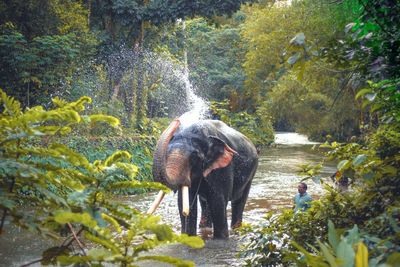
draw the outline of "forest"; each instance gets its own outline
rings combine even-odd
[[[159,190],[170,192],[169,188],[152,180],[153,153],[160,135],[173,119],[190,110],[197,100],[187,102],[192,91],[208,106],[207,117],[221,120],[249,137],[260,151],[267,151],[273,145],[275,132],[297,132],[321,144],[314,148],[321,152],[321,161],[299,168],[303,181],[323,183],[324,194],[301,216],[290,209],[267,213],[263,225],[243,225],[238,232],[245,240],[238,256],[245,260],[247,266],[400,266],[400,13],[400,2],[391,0],[245,0],[197,1],[175,0],[2,0],[0,4],[0,241],[11,223],[47,239],[63,240],[59,244],[44,251],[41,258],[28,264],[88,266],[137,266],[141,261],[152,260],[179,266],[194,266],[193,262],[171,256],[142,254],[165,244],[181,243],[197,249],[205,245],[200,237],[177,233],[158,217],[143,213],[114,198],[119,195],[137,195]],[[321,180],[319,174],[324,162],[337,162],[337,169],[351,179],[352,190],[343,193]]]

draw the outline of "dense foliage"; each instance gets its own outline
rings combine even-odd
[[[152,170],[152,162],[153,158],[152,154],[154,150],[156,141],[154,137],[142,137],[119,133],[108,136],[101,132],[97,135],[93,134],[83,134],[79,131],[78,134],[71,135],[67,138],[62,138],[62,143],[64,143],[68,146],[86,157],[91,162],[98,159],[103,160],[110,156],[117,150],[121,150],[129,152],[131,156],[129,163],[133,164],[138,168],[138,172],[135,178],[140,181],[153,181]],[[122,188],[113,192],[126,193],[134,194],[147,191],[146,188]],[[121,175],[112,176],[107,183],[126,181],[128,177]]]
[[[375,133],[368,136],[367,142],[363,144],[352,143],[345,145],[335,143],[323,146],[333,149],[328,153],[328,157],[341,160],[337,168],[349,175],[355,180],[352,192],[341,192],[327,185],[325,195],[317,201],[313,202],[311,209],[303,213],[294,214],[291,210],[285,211],[279,215],[271,213],[267,215],[265,225],[251,229],[250,240],[243,255],[249,258],[248,262],[249,266],[278,265],[283,262],[291,262],[295,261],[301,266],[306,263],[312,266],[334,266],[332,265],[316,265],[315,261],[305,261],[298,258],[298,254],[293,246],[299,247],[299,245],[310,249],[315,254],[319,255],[320,262],[330,259],[324,251],[318,252],[313,248],[319,245],[323,249],[323,242],[328,241],[327,223],[329,219],[340,229],[351,228],[355,223],[360,230],[360,239],[366,246],[369,256],[370,267],[384,262],[395,263],[399,256],[400,244],[399,233],[400,229],[398,222],[400,212],[398,176],[400,143],[399,127],[385,125]],[[344,260],[343,255],[336,252],[331,253]],[[347,265],[337,265],[340,266],[352,266],[353,260]],[[338,233],[338,241],[343,230]],[[302,247],[300,251],[304,254]],[[335,262],[339,264],[339,259]]]
[[[199,93],[208,99],[212,99],[218,101],[222,101],[226,99],[230,99],[231,105],[236,105],[229,108],[232,110],[239,110],[239,103],[235,103],[235,96],[242,92],[245,75],[241,65],[243,61],[245,50],[241,42],[240,33],[240,24],[244,18],[239,11],[231,20],[221,22],[218,27],[214,24],[210,24],[204,19],[195,19],[188,21],[186,30],[187,39],[186,43],[187,47],[190,76],[194,84],[199,85],[200,88]]]
[[[196,247],[202,246],[202,239],[173,234],[171,227],[159,223],[159,218],[144,214],[111,198],[110,191],[131,188],[155,188],[169,191],[166,187],[155,183],[141,182],[136,179],[138,167],[128,162],[131,156],[128,152],[120,150],[103,159],[97,159],[92,162],[82,155],[70,148],[54,141],[54,137],[68,135],[78,123],[87,123],[106,122],[116,127],[119,122],[116,118],[99,114],[83,115],[85,104],[90,102],[90,98],[82,98],[75,102],[68,103],[57,98],[53,99],[55,109],[47,110],[40,106],[36,106],[23,112],[19,102],[9,97],[1,90],[0,99],[2,105],[0,141],[1,146],[0,159],[0,207],[2,211],[0,232],[5,231],[4,224],[7,218],[12,219],[13,223],[47,237],[62,239],[61,233],[65,227],[70,235],[59,246],[50,248],[43,252],[42,264],[69,264],[88,263],[101,266],[105,263],[118,264],[122,266],[133,266],[135,262],[150,259],[182,266],[191,266],[191,263],[165,256],[140,255],[158,245],[173,242],[180,242]],[[28,213],[20,206],[29,202],[33,209]],[[86,240],[90,247],[83,247],[81,238]],[[125,177],[124,181],[116,181],[116,177]],[[78,250],[73,249],[74,244],[78,246]]]
[[[342,51],[338,55],[346,53],[352,55],[335,62],[336,67],[340,63],[341,67],[347,65],[358,66],[352,71],[359,76],[363,75],[371,80],[357,91],[355,98],[363,108],[361,121],[364,135],[359,141],[342,144],[336,142],[323,144],[320,148],[327,149],[326,160],[338,160],[337,169],[352,179],[352,189],[345,192],[325,184],[326,192],[318,201],[314,201],[307,212],[294,214],[290,209],[280,214],[267,214],[265,225],[253,229],[243,254],[247,259],[249,266],[271,266],[295,264],[299,266],[398,266],[400,256],[399,193],[400,141],[399,107],[400,93],[399,74],[395,71],[398,67],[395,62],[392,54],[393,50],[387,48],[397,41],[391,38],[398,35],[400,29],[394,25],[399,25],[398,12],[392,13],[390,9],[398,9],[400,5],[383,1],[358,1],[361,8],[357,22],[347,25],[347,30],[352,33],[351,39],[341,40],[343,47],[333,47],[335,52]],[[382,10],[386,10],[386,18],[393,27],[388,31],[381,23]],[[316,176],[317,170],[309,170],[307,175]],[[379,64],[382,73],[377,76],[376,68]],[[332,50],[327,50],[327,55],[332,56]],[[376,62],[378,56],[382,62]],[[364,57],[355,56],[360,54]]]
[[[262,146],[268,145],[272,143],[274,138],[274,132],[272,127],[271,118],[267,110],[261,107],[255,112],[256,116],[251,115],[246,112],[233,113],[229,111],[229,106],[228,101],[222,102],[218,102],[214,101],[216,102],[211,103],[212,118],[222,120],[230,126],[236,129],[251,139],[256,146]]]
[[[4,228],[5,218],[12,218],[16,224],[46,235],[59,236],[59,229],[66,228],[72,234],[60,247],[49,249],[43,256],[43,262],[75,263],[90,262],[94,264],[105,262],[127,265],[143,259],[138,253],[170,241],[192,242],[192,239],[176,235],[153,217],[142,215],[136,210],[109,200],[115,192],[137,193],[159,186],[147,183],[151,176],[151,151],[157,137],[171,118],[179,116],[188,109],[186,89],[194,84],[198,94],[210,100],[210,113],[248,136],[258,145],[269,144],[273,139],[273,129],[297,131],[317,140],[328,140],[323,149],[328,149],[327,158],[339,161],[338,168],[353,180],[352,190],[345,193],[325,185],[327,193],[303,215],[284,210],[281,215],[267,214],[265,226],[249,228],[248,244],[243,253],[251,266],[290,264],[308,266],[365,266],[365,259],[372,266],[399,263],[399,197],[398,193],[400,97],[400,3],[389,0],[340,0],[249,1],[245,0],[206,1],[42,0],[16,0],[0,2],[0,86],[7,94],[1,92],[0,205],[3,212],[0,229]],[[83,108],[88,99],[88,95],[94,104],[88,108],[93,113],[105,113],[118,117],[126,128],[109,128],[106,123],[117,124],[116,118],[102,115],[84,115]],[[94,248],[77,251],[69,250],[72,244],[81,245],[75,234],[89,239]],[[25,214],[18,208],[28,201],[40,208],[33,214]],[[176,264],[186,263],[166,257],[154,258]],[[53,96],[60,96],[71,103],[54,98],[55,109],[49,110]],[[314,176],[318,169],[308,170],[308,175]]]
[[[352,81],[350,68],[339,69],[329,61],[321,60],[318,56],[329,46],[331,42],[344,36],[344,26],[354,18],[354,4],[349,1],[344,1],[339,4],[333,4],[329,1],[319,1],[308,0],[304,1],[292,1],[292,5],[277,5],[271,4],[249,7],[245,9],[247,18],[242,28],[243,41],[247,47],[245,61],[243,65],[246,73],[245,92],[241,97],[247,107],[251,110],[260,105],[264,105],[268,107],[273,118],[275,128],[279,130],[294,130],[305,134],[316,140],[323,140],[328,135],[340,140],[359,134],[359,106],[353,97],[355,88],[350,88],[357,83]]]
[[[23,106],[27,106],[46,103],[55,92],[65,83],[70,82],[72,76],[78,69],[85,58],[94,53],[93,49],[96,41],[88,29],[87,12],[80,4],[74,1],[66,1],[50,0],[48,1],[4,1],[0,6],[0,86],[7,92],[22,102]]]

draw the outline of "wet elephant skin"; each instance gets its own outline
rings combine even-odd
[[[155,175],[155,180],[162,182],[176,191],[182,185],[189,185],[189,196],[190,212],[188,217],[182,216],[182,194],[180,189],[178,195],[178,205],[181,216],[182,232],[191,235],[197,235],[197,200],[199,196],[202,209],[202,217],[200,221],[200,226],[213,226],[214,238],[228,238],[227,207],[228,202],[231,201],[232,212],[231,227],[235,228],[241,225],[243,212],[253,177],[257,168],[258,160],[257,150],[249,139],[239,132],[229,127],[221,121],[211,120],[203,120],[186,127],[176,127],[168,134],[167,143],[163,155],[156,155],[159,160],[153,168],[154,173],[164,173],[167,179]]]

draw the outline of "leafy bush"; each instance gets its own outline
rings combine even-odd
[[[369,88],[360,91],[357,97],[363,97],[363,107],[370,106],[370,111],[375,112],[377,128],[372,124],[367,127],[371,132],[357,143],[340,144],[336,142],[323,144],[320,148],[329,149],[326,155],[328,160],[334,160],[338,161],[337,169],[343,173],[347,173],[353,182],[352,190],[345,192],[338,191],[328,186],[324,186],[327,191],[318,201],[314,201],[311,208],[302,214],[295,214],[291,211],[286,211],[278,215],[267,214],[265,226],[249,227],[253,232],[242,253],[247,259],[247,263],[252,266],[276,265],[294,263],[300,266],[397,266],[400,258],[400,186],[399,179],[400,159],[399,155],[400,147],[400,132],[398,103],[399,99],[398,80],[394,79],[370,84]],[[309,170],[307,174],[312,178],[317,173]],[[337,232],[328,221],[332,221],[338,228]],[[346,233],[344,229],[353,228]]]
[[[322,240],[326,240],[327,222],[329,218],[341,226],[348,224],[354,216],[352,213],[354,209],[351,196],[341,194],[326,185],[327,194],[320,199],[312,202],[312,207],[307,212],[295,213],[291,210],[284,210],[281,214],[267,213],[265,217],[265,224],[258,226],[249,226],[248,229],[243,229],[243,234],[246,234],[244,248],[240,255],[246,259],[247,266],[280,266],[284,263],[288,264],[286,257],[296,251],[291,242],[293,241],[300,246],[304,246],[308,244],[313,246],[317,245],[316,238]]]
[[[255,145],[267,145],[273,142],[274,138],[274,132],[272,127],[271,118],[265,106],[261,106],[256,110],[255,114],[249,114],[244,111],[236,113],[229,111],[229,101],[219,102],[215,102],[215,101],[211,103],[211,111],[214,117],[219,119],[223,121],[232,127],[236,129],[248,137],[253,141]]]
[[[67,229],[71,233],[60,246],[50,248],[43,253],[42,264],[87,264],[101,266],[106,263],[132,267],[138,261],[150,259],[181,266],[191,266],[193,263],[166,256],[140,256],[141,252],[148,251],[161,244],[179,242],[195,247],[200,247],[204,244],[200,238],[174,234],[170,227],[160,223],[158,217],[143,214],[128,206],[113,200],[110,191],[131,188],[153,188],[168,191],[166,187],[157,183],[141,182],[136,179],[138,167],[128,162],[132,155],[125,151],[118,151],[103,159],[91,161],[67,146],[53,141],[55,136],[67,136],[77,124],[103,122],[116,126],[120,123],[116,118],[99,114],[82,116],[86,104],[92,100],[86,96],[77,101],[68,103],[57,98],[52,100],[56,107],[50,111],[38,106],[22,111],[19,103],[0,90],[0,102],[2,106],[0,117],[0,207],[2,211],[0,234],[4,229],[4,223],[7,216],[11,217],[14,224],[38,233],[45,237],[61,238],[60,233],[61,229]],[[36,207],[29,214],[20,209],[21,203]],[[83,247],[81,237],[88,241],[89,247]],[[126,177],[123,181],[116,182],[114,176]],[[75,242],[80,250],[71,249]]]
[[[152,172],[152,153],[154,149],[156,140],[153,136],[140,136],[132,134],[126,136],[120,133],[114,136],[78,135],[61,140],[67,145],[82,154],[90,161],[97,159],[103,160],[114,153],[114,149],[128,151],[132,156],[129,161],[132,164],[138,167],[138,172],[136,179],[140,181],[153,181]],[[121,189],[116,191],[119,193],[128,193],[132,194],[144,192],[149,189],[143,188],[138,189],[130,188]],[[109,179],[110,183],[122,181],[126,181],[127,177],[123,175],[115,175]]]
[[[328,159],[334,159],[339,161],[337,169],[350,174],[353,181],[353,190],[348,192],[340,192],[326,185],[326,193],[317,201],[313,201],[312,207],[306,212],[294,215],[292,211],[286,211],[278,215],[267,214],[265,226],[251,227],[251,234],[242,254],[247,258],[248,266],[274,266],[296,262],[300,266],[334,266],[330,262],[337,262],[338,266],[354,266],[352,265],[339,265],[340,260],[345,260],[334,246],[330,248],[323,244],[329,237],[327,225],[329,219],[340,229],[350,229],[356,224],[360,230],[360,237],[367,246],[370,267],[385,263],[389,266],[399,257],[400,243],[400,227],[399,223],[400,213],[400,190],[398,169],[400,165],[398,154],[400,147],[400,141],[399,128],[395,125],[381,125],[376,132],[367,136],[363,143],[351,143],[343,145],[335,142],[331,144],[325,144],[321,146],[330,150],[327,154]],[[299,252],[306,257],[306,261],[298,260]],[[333,259],[328,255],[336,255],[337,259]],[[320,263],[325,260],[328,265]],[[319,245],[321,251],[315,249]]]

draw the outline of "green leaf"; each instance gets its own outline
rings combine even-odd
[[[0,207],[10,209],[10,210],[14,208],[17,204],[15,201],[6,196],[0,195]],[[3,193],[1,190],[0,193]]]
[[[52,99],[53,104],[58,107],[60,108],[65,106],[69,103],[68,102],[58,97],[56,97]]]
[[[346,235],[346,240],[348,243],[352,245],[358,243],[360,239],[359,231],[357,225],[354,225],[352,229],[349,230],[347,236]]]
[[[366,94],[374,92],[371,90],[373,89],[367,88],[361,90],[356,94],[355,99],[357,99],[365,95]]]
[[[363,174],[363,179],[366,181],[370,181],[375,177],[375,173],[373,172],[370,172]]]
[[[358,155],[354,158],[353,162],[353,166],[357,167],[358,166],[364,162],[367,158],[368,157],[364,154],[360,154],[362,155]]]
[[[113,225],[117,232],[120,233],[122,232],[122,229],[120,225],[117,220],[116,220],[112,217],[105,213],[101,213],[101,217],[106,221],[110,223],[112,225]]]
[[[72,205],[83,206],[89,199],[90,195],[88,192],[84,191],[74,191],[70,193],[69,192],[68,198],[68,202],[74,204]]]
[[[387,264],[388,264],[394,267],[400,267],[400,254],[399,252],[395,252],[391,254],[390,255],[387,260],[386,263]]]
[[[138,257],[139,262],[140,261],[147,260],[152,260],[167,263],[175,266],[184,267],[194,267],[195,265],[193,262],[168,256],[144,256],[142,257]]]
[[[80,166],[84,167],[89,168],[90,164],[86,157],[78,153],[66,146],[62,144],[60,144],[54,143],[50,145],[50,149],[52,149],[56,152],[59,153],[60,158],[65,158],[74,165],[76,166]]]
[[[383,173],[386,174],[390,175],[391,176],[395,176],[397,174],[398,170],[396,167],[388,165],[389,166],[384,166],[383,169]]]
[[[114,255],[109,249],[101,248],[93,248],[87,251],[87,255],[94,260],[99,261],[103,261],[107,259],[111,259],[115,256]]]
[[[64,207],[68,207],[68,204],[64,198],[59,195],[54,193],[46,188],[43,188],[41,184],[37,183],[33,185],[35,189],[36,190],[45,196],[47,200],[52,200]]]
[[[57,222],[62,224],[69,223],[79,223],[86,226],[90,228],[94,228],[97,224],[96,220],[95,220],[91,217],[89,213],[75,213],[67,211],[58,211],[55,213],[54,220]]]
[[[104,239],[98,236],[96,236],[88,232],[85,232],[85,238],[86,238],[91,241],[104,247],[111,250],[115,255],[122,256],[120,249],[117,245],[118,244],[113,243],[113,240],[111,239]]]
[[[115,166],[122,170],[132,179],[136,177],[138,173],[139,169],[136,165],[126,163],[118,162],[114,164],[116,165]]]
[[[101,114],[93,114],[95,115],[90,115],[88,116],[89,122],[93,123],[102,122],[108,123],[110,125],[114,127],[117,127],[120,123],[120,121],[116,118],[112,116],[109,116]]]
[[[92,103],[92,99],[90,97],[86,96],[82,96],[81,98],[74,102],[69,103],[68,106],[69,107],[76,111],[81,111],[85,110],[85,104],[89,104]]]
[[[339,241],[339,237],[337,233],[334,225],[332,221],[330,219],[328,222],[328,239],[330,244],[335,251],[336,251]]]
[[[0,87],[0,104],[3,103],[4,111],[3,109],[3,114],[9,116],[16,117],[22,114],[22,112],[20,102],[19,102],[12,97],[7,96],[7,95]]]
[[[355,253],[353,249],[351,244],[349,244],[344,240],[342,240],[339,244],[337,248],[336,253],[337,257],[343,260],[343,263],[340,265],[343,267],[352,267],[354,262]]]
[[[57,262],[59,262],[62,266],[66,266],[74,264],[74,266],[79,266],[78,263],[86,264],[86,263],[91,261],[93,259],[89,256],[58,256],[57,258]]]
[[[126,151],[117,151],[107,158],[104,163],[105,166],[110,166],[115,163],[124,160],[129,160],[131,157],[130,153],[129,153]]]
[[[317,240],[318,243],[324,256],[330,265],[332,267],[338,267],[338,266],[333,255],[332,254],[329,250],[330,249],[319,240]]]
[[[169,226],[161,224],[162,225],[152,225],[145,227],[150,230],[156,235],[158,240],[161,241],[173,240],[173,232],[171,228]]]
[[[161,190],[165,192],[165,193],[169,193],[171,191],[169,188],[162,184],[157,182],[143,182],[135,180],[130,181],[120,182],[119,182],[111,184],[106,187],[109,189],[119,189],[136,188],[141,189],[139,188],[156,189]]]
[[[203,239],[197,236],[189,236],[185,234],[180,234],[176,239],[177,241],[181,243],[189,246],[195,248],[200,248],[204,247],[205,244]]]
[[[323,177],[319,176],[314,176],[313,175],[312,180],[315,184],[321,184],[321,178]]]
[[[337,166],[337,169],[342,172],[347,169],[348,169],[350,165],[350,161],[348,160],[343,160],[339,162]]]

